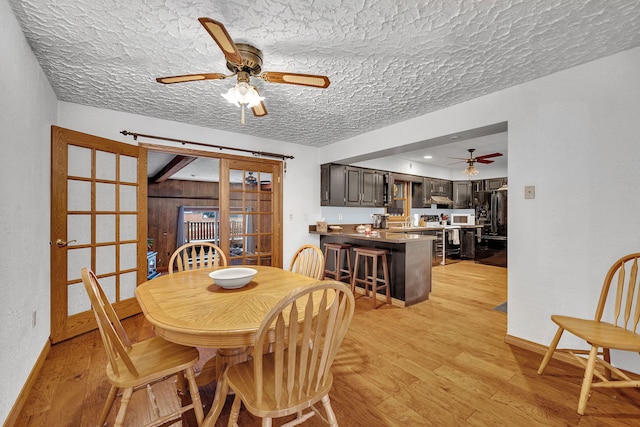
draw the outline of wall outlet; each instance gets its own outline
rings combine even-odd
[[[535,186],[525,186],[525,199],[535,199]]]
[[[293,221],[293,213],[290,213],[289,216],[289,220],[292,221]]]
[[[340,213],[338,215],[338,220],[342,220],[343,219],[343,215],[344,214]]]
[[[37,323],[37,310],[33,310],[32,315],[32,328],[36,328],[35,327]]]

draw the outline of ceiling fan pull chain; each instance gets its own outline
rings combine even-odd
[[[245,103],[241,104],[241,124],[245,124]]]

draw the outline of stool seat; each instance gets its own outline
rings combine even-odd
[[[339,281],[345,281],[350,284],[352,277],[352,268],[350,251],[352,246],[348,244],[334,243],[325,243],[325,255],[324,276],[325,278],[329,277]],[[346,269],[343,265],[343,253],[346,257]],[[328,267],[330,258],[332,261],[332,269]]]
[[[372,307],[377,309],[376,302],[377,291],[381,289],[385,289],[386,299],[386,303],[391,305],[391,300],[389,278],[387,256],[389,251],[385,249],[366,247],[355,247],[353,249],[356,255],[355,258],[351,284],[352,291],[354,294],[357,284],[362,284],[364,287],[365,296],[369,296],[369,288],[371,288],[372,296]],[[363,257],[364,263],[364,277],[360,279],[359,275],[360,257]],[[378,260],[382,265],[383,277],[378,277]],[[371,268],[369,267],[371,261]]]

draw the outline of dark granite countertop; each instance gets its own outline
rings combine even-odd
[[[344,230],[321,232],[310,230],[310,234],[315,234],[327,236],[338,236],[371,241],[375,241],[391,243],[408,243],[416,241],[435,240],[435,236],[424,235],[420,234],[413,234],[408,230],[399,232],[379,229],[371,232],[370,234],[354,232],[349,230]]]

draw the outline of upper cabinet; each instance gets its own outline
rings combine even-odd
[[[452,194],[452,182],[447,180],[431,178],[430,181],[431,195],[440,196],[451,198]]]
[[[503,186],[503,185],[507,185],[507,178],[505,177],[503,178],[494,178],[485,180],[485,190],[490,191],[497,190]]]
[[[421,182],[411,182],[411,208],[431,208],[431,178],[423,177]]]
[[[321,167],[321,206],[330,206],[331,186],[331,166],[333,165],[327,164],[323,164]]]
[[[358,206],[381,207],[385,205],[385,195],[386,173],[370,169],[341,165],[329,164],[321,165],[321,206]]]
[[[383,207],[398,209],[394,200],[394,177],[409,186],[403,197],[410,197],[411,208],[430,208],[434,201],[432,196],[446,197],[453,200],[453,206],[449,202],[440,206],[457,209],[468,209],[485,203],[485,195],[507,184],[507,178],[496,178],[484,180],[465,181],[451,181],[443,179],[397,174],[386,171],[335,164],[323,164],[321,168],[321,206]]]
[[[453,209],[465,209],[473,207],[472,189],[473,189],[472,183],[469,181],[455,181],[452,183],[453,189]]]

